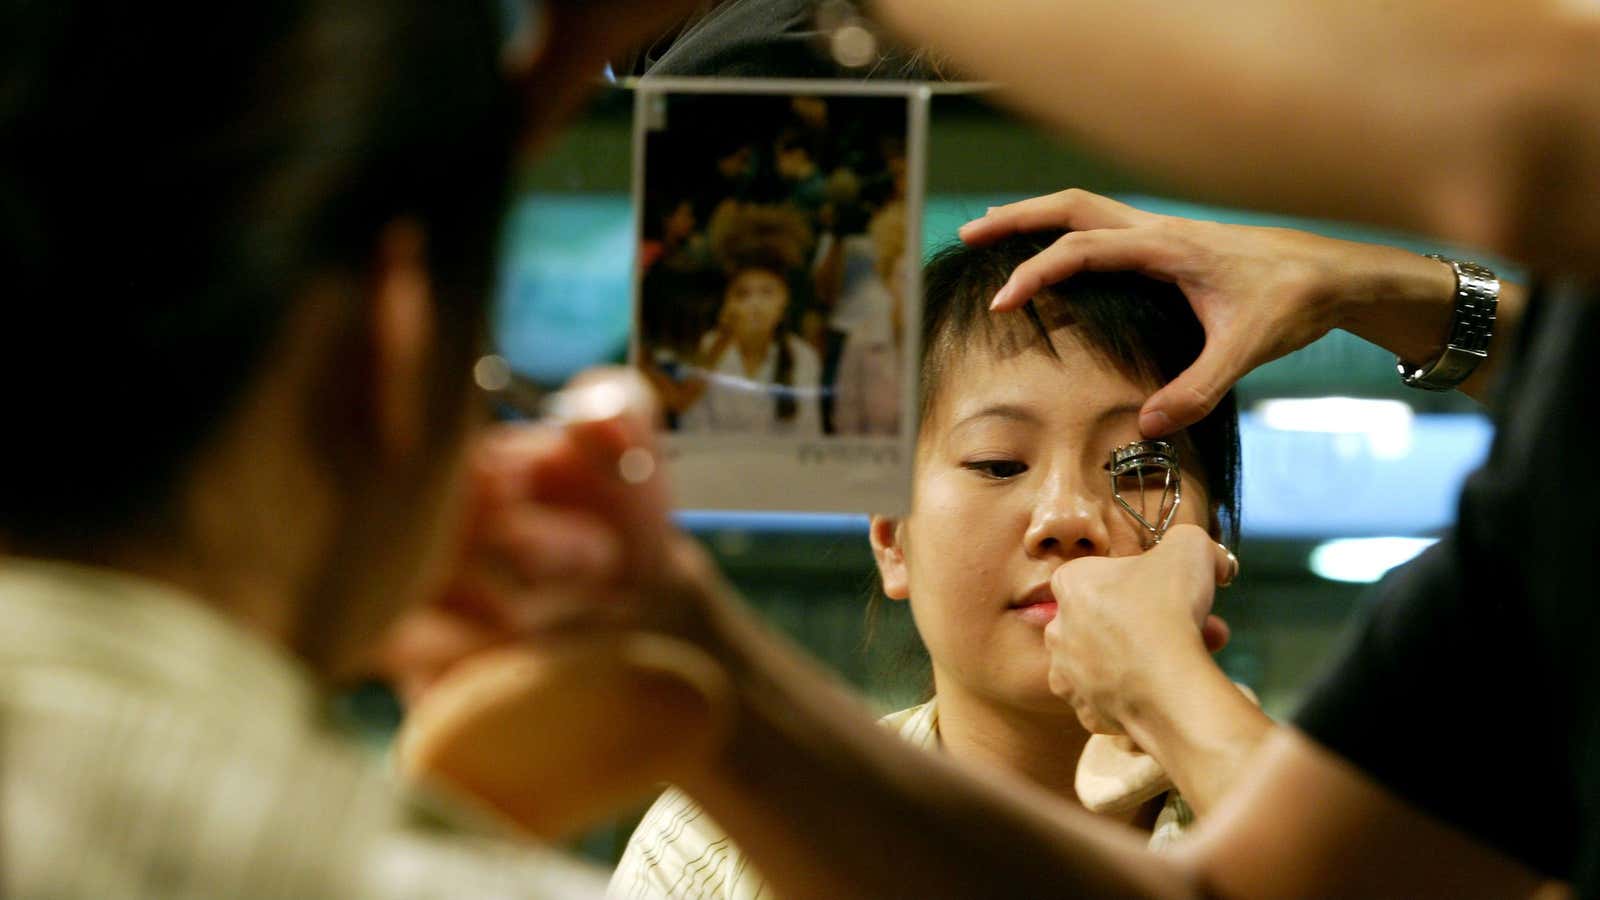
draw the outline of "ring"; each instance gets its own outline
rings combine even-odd
[[[1227,588],[1236,580],[1240,571],[1240,564],[1238,559],[1233,552],[1224,548],[1228,558],[1229,564],[1229,568],[1228,575],[1219,583],[1219,587]]]

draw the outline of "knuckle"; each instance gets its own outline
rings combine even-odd
[[[1210,538],[1206,531],[1198,525],[1191,523],[1181,523],[1173,526],[1168,535],[1176,537],[1181,541],[1188,543],[1198,542],[1204,544],[1210,544]]]
[[[1054,242],[1052,249],[1059,253],[1080,253],[1095,241],[1102,232],[1092,230],[1073,230],[1066,233]]]
[[[1079,206],[1087,202],[1092,195],[1083,188],[1071,187],[1057,193],[1056,197],[1063,206],[1072,207]]]
[[[1074,691],[1070,680],[1053,668],[1048,679],[1051,692],[1057,697],[1064,700],[1075,701]]]
[[[1208,384],[1199,384],[1191,383],[1184,385],[1180,393],[1179,401],[1188,405],[1194,413],[1201,414],[1209,410],[1215,404],[1216,391]]]
[[[1166,540],[1173,541],[1176,546],[1188,554],[1209,558],[1214,553],[1215,543],[1208,532],[1198,525],[1185,523],[1173,527],[1168,533]]]

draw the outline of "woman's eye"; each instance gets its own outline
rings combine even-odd
[[[1115,477],[1118,488],[1124,491],[1151,490],[1159,490],[1166,486],[1170,478],[1169,473],[1161,469],[1146,469],[1141,472],[1137,470],[1127,472]]]
[[[964,463],[964,467],[992,479],[1002,480],[1015,477],[1027,471],[1027,465],[1021,462],[1012,460],[980,460]]]

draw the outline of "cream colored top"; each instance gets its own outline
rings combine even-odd
[[[668,789],[650,809],[634,833],[610,882],[609,897],[633,900],[668,898],[679,900],[772,900],[773,893],[742,853],[700,808],[678,789]],[[937,699],[884,717],[880,722],[914,745],[932,750],[940,746]],[[1149,848],[1162,851],[1173,844],[1193,822],[1193,813],[1175,792],[1169,792],[1150,839]]]
[[[598,897],[604,889],[604,876],[553,851],[504,841],[432,798],[423,798],[393,782],[385,768],[326,722],[322,694],[300,663],[199,602],[171,588],[122,574],[58,564],[0,559],[0,896],[71,898],[405,898]]]
[[[707,383],[704,393],[687,409],[679,415],[677,429],[681,433],[735,433],[751,435],[814,438],[821,436],[820,395],[821,365],[816,353],[808,343],[793,335],[785,337],[793,362],[789,386],[775,384],[779,355],[776,343],[772,344],[755,376],[746,375],[738,348],[729,346],[712,368],[695,370]],[[776,397],[779,391],[788,391],[795,399],[795,414],[789,419],[778,419]],[[713,332],[703,336],[700,352],[709,352],[718,336]]]

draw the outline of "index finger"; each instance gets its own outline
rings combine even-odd
[[[1199,526],[1190,524],[1180,524],[1172,527],[1165,535],[1160,548],[1195,554],[1195,565],[1208,564],[1212,568],[1216,586],[1227,587],[1237,576],[1240,567],[1236,556],[1225,546],[1215,541],[1207,531]]]
[[[1015,234],[1052,229],[1076,230],[1130,227],[1148,219],[1153,215],[1109,198],[1082,189],[1074,188],[1052,194],[991,208],[984,216],[967,223],[959,231],[960,239],[969,244],[986,244]]]
[[[1077,230],[1063,235],[1051,245],[1018,266],[991,301],[990,311],[1001,312],[1018,309],[1043,290],[1082,271],[1133,271],[1160,277],[1170,263],[1170,246],[1151,229],[1125,228]]]
[[[1215,587],[1225,587],[1237,575],[1238,565],[1236,557],[1224,546],[1216,542],[1207,531],[1197,525],[1183,524],[1173,527],[1150,554],[1167,554],[1183,558],[1183,567],[1196,575],[1209,569],[1212,576],[1212,588],[1193,595],[1192,599],[1194,604],[1190,611],[1196,626],[1203,632],[1214,601]]]

